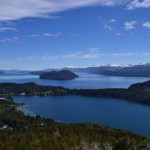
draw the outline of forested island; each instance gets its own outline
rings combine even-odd
[[[39,116],[34,117],[25,115],[21,112],[16,110],[16,107],[21,104],[14,103],[12,98],[8,97],[0,97],[0,150],[22,150],[20,149],[27,150],[150,150],[150,141],[144,137],[140,136],[141,135],[134,134],[128,131],[123,131],[119,129],[114,129],[107,126],[96,125],[88,123],[82,124],[78,123],[70,124],[58,123],[51,119],[42,118]]]
[[[44,79],[59,80],[72,80],[78,77],[79,77],[79,76],[72,72],[68,70],[62,70],[60,71],[52,71],[43,73],[40,75],[40,79]]]
[[[75,89],[69,89],[61,87],[52,86],[48,86],[38,85],[35,83],[31,82],[22,84],[10,83],[0,83],[0,94],[3,95],[29,95],[48,96],[55,96],[72,95],[91,96],[101,97],[105,97],[116,98],[139,103],[150,105],[150,81],[147,81],[145,82],[131,85],[129,88],[125,89],[117,88],[99,89],[79,89],[81,90]]]

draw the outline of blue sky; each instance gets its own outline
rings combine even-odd
[[[20,0],[6,0],[4,1],[0,1],[0,53],[1,51],[0,60],[0,69],[43,69],[53,67],[76,66],[89,66],[96,65],[119,64],[137,64],[141,62],[149,62],[150,58],[150,0],[81,0]]]

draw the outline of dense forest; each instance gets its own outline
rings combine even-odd
[[[78,76],[78,75],[68,70],[62,70],[60,71],[52,71],[44,73],[43,72],[40,76],[40,79],[44,79],[59,80],[72,80],[80,76]]]
[[[16,106],[20,105],[13,102],[13,99],[8,97],[1,97],[0,100],[0,150],[93,150],[150,150],[150,141],[144,137],[131,133],[128,131],[124,131],[117,129],[110,128],[107,126],[96,125],[87,123],[83,124],[75,123],[77,124],[70,124],[58,123],[51,119],[42,118],[39,116],[33,117],[24,115],[22,112],[16,110]]]
[[[21,84],[11,83],[0,83],[0,94],[3,95],[19,95],[23,94],[30,95],[51,95],[51,96],[55,95],[59,95],[68,94],[69,93],[69,89],[66,89],[62,87],[48,86],[37,85],[36,83],[30,82],[28,83]]]
[[[22,84],[10,83],[0,83],[0,94],[3,95],[31,95],[48,96],[52,96],[75,95],[90,96],[103,97],[107,97],[116,98],[133,102],[141,103],[150,105],[150,81],[149,81],[141,83],[132,85],[129,88],[125,89],[114,88],[104,89],[79,89],[81,90],[73,89],[67,89],[62,87],[48,86],[37,85],[36,83],[32,83],[32,82]]]

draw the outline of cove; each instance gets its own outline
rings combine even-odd
[[[52,118],[55,120],[60,121],[66,123],[83,123],[87,122],[92,123],[107,125],[114,128],[117,128],[125,130],[129,130],[131,131],[147,137],[150,137],[150,118],[149,120],[150,112],[150,106],[143,105],[122,100],[113,98],[102,98],[96,97],[74,96],[50,96],[46,97],[30,96],[15,96],[13,97],[15,102],[22,102],[26,104],[24,106],[20,106],[16,109],[23,111],[25,114],[36,115],[38,114],[43,117]]]

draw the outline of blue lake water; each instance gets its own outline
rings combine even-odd
[[[86,97],[76,96],[51,97],[30,97],[21,96],[19,97],[14,97],[17,102],[23,102],[27,104],[18,108],[24,112],[32,115],[39,114],[45,117],[49,117],[59,121],[62,121],[67,123],[74,122],[89,122],[101,124],[108,125],[112,127],[128,130],[150,137],[150,107],[142,105],[119,100],[110,98],[109,99],[101,98]],[[39,79],[39,77],[34,75],[27,75],[5,76],[0,76],[0,83],[4,82],[21,83],[30,82],[34,82],[38,84],[45,85],[62,86],[68,88],[84,89],[87,88],[91,89],[102,88],[126,88],[134,83],[150,80],[150,78],[132,77],[112,77],[93,74],[80,73],[78,78],[70,81],[66,81],[46,80]]]
[[[27,114],[34,115],[38,114],[44,117],[52,118],[58,121],[61,121],[67,123],[82,122],[89,122],[106,125],[113,127],[132,131],[148,137],[150,137],[150,106],[141,105],[136,103],[131,103],[126,101],[114,99],[115,98],[101,98],[95,97],[73,96],[58,96],[54,97],[50,96],[49,97],[27,96],[14,96],[15,101],[18,102],[23,102],[27,104],[23,106],[19,106],[18,109],[26,113]]]
[[[100,75],[95,74],[79,73],[79,78],[77,78],[73,80],[64,81],[50,80],[45,80],[39,79],[39,77],[35,75],[25,75],[7,76],[0,76],[0,83],[5,82],[23,83],[28,82],[34,82],[43,85],[47,85],[62,86],[68,88],[74,88],[79,89],[84,88],[82,89],[88,88],[92,89],[103,88],[126,88],[132,84],[134,83],[141,82],[145,81],[150,80],[150,78],[140,77],[112,77]]]

